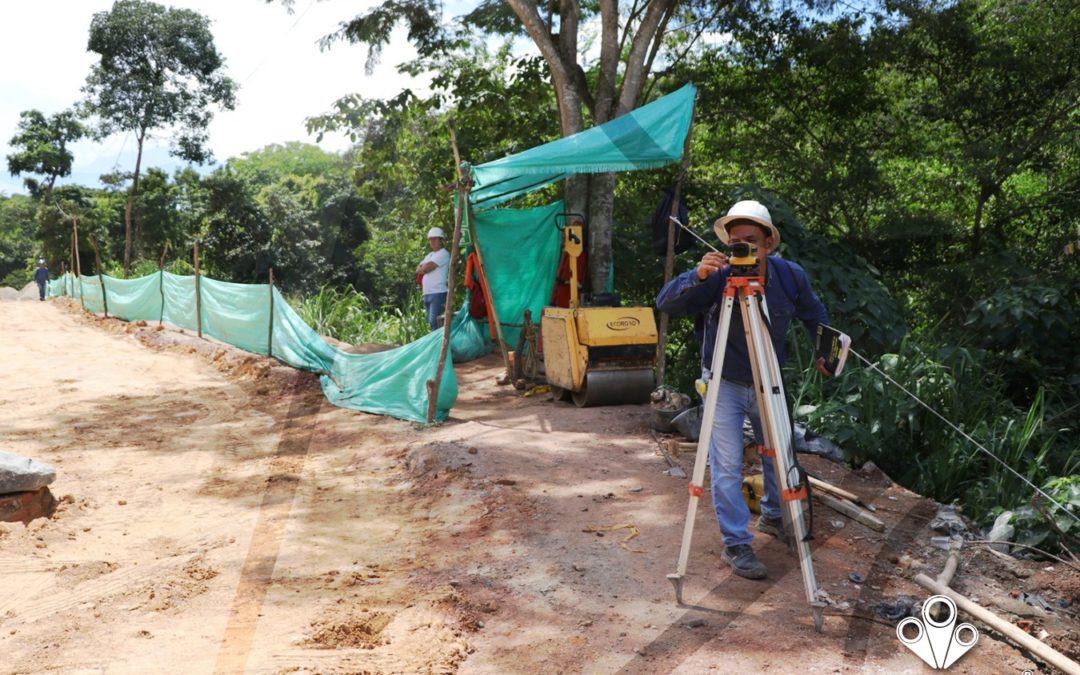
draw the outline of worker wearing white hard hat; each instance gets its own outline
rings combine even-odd
[[[673,316],[696,316],[702,318],[700,336],[703,379],[719,387],[709,450],[712,499],[725,546],[722,557],[736,575],[752,579],[766,578],[768,572],[751,547],[754,536],[749,530],[750,511],[742,495],[743,423],[749,417],[758,444],[763,444],[761,424],[741,312],[732,312],[722,373],[709,373],[723,293],[731,270],[727,254],[709,250],[695,268],[681,274],[664,286],[657,298],[657,308]],[[805,271],[797,264],[772,255],[782,239],[767,207],[757,201],[746,200],[735,203],[713,226],[717,236],[723,244],[748,243],[756,247],[756,257],[766,259],[765,297],[770,319],[770,335],[778,362],[782,365],[785,359],[787,330],[793,318],[801,319],[813,336],[819,323],[829,323],[826,309],[812,289]],[[765,497],[760,501],[761,513],[756,529],[760,533],[783,538],[785,534],[780,508],[780,495],[772,461],[765,460],[762,467],[765,479]]]
[[[422,289],[423,302],[426,314],[430,327],[434,330],[439,326],[444,312],[448,289],[448,270],[450,259],[450,254],[443,244],[445,236],[443,230],[438,227],[431,227],[426,234],[431,251],[416,268],[417,281]]]

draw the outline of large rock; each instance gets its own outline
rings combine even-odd
[[[37,518],[44,517],[51,517],[56,507],[56,501],[47,487],[43,487],[36,490],[4,494],[0,494],[0,521],[9,522],[22,522],[24,525]]]
[[[35,460],[10,453],[0,452],[0,495],[19,492],[35,491],[52,483],[56,477],[56,471],[52,466]]]

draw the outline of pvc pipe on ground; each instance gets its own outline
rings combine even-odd
[[[923,574],[917,574],[913,579],[919,585],[937,594],[944,595],[952,599],[960,609],[1004,635],[1009,639],[1042,660],[1069,675],[1080,675],[1080,665],[1054,649],[948,587]]]

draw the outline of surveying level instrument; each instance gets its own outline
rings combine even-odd
[[[742,247],[729,261],[733,265],[723,293],[722,306],[710,370],[712,382],[707,383],[701,429],[698,442],[694,469],[689,487],[690,496],[677,571],[667,576],[674,586],[678,604],[683,604],[682,589],[689,557],[698,501],[703,492],[704,473],[707,465],[716,405],[733,310],[738,300],[747,342],[764,443],[759,450],[763,461],[772,460],[780,489],[782,516],[785,530],[793,535],[793,544],[798,555],[807,599],[812,611],[815,627],[818,632],[822,630],[824,602],[817,585],[812,563],[808,529],[801,502],[809,500],[808,478],[796,463],[792,442],[792,428],[779,367],[769,334],[764,279],[765,259],[757,260],[756,252]]]

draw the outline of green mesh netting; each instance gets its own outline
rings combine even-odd
[[[352,354],[333,347],[307,325],[277,291],[265,285],[246,285],[201,278],[199,294],[202,334],[251,352],[269,354],[292,367],[318,373],[324,394],[337,406],[424,423],[427,417],[428,397],[425,383],[435,377],[443,331],[435,331],[408,345],[375,354]],[[68,274],[49,282],[49,295],[69,295],[83,302],[88,310],[101,313],[105,308],[102,289],[104,283],[109,314],[125,320],[163,321],[189,331],[197,331],[195,278],[163,272],[127,281],[111,277],[74,277]],[[437,397],[436,419],[445,420],[457,397],[457,380],[448,358]],[[459,333],[466,339],[475,328],[467,325],[467,313],[460,312],[452,327],[452,339]],[[273,330],[270,329],[271,301],[273,305]]]

